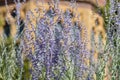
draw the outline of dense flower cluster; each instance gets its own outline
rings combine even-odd
[[[75,22],[72,21],[72,18],[74,18],[73,14],[69,9],[64,12],[61,11],[57,8],[55,8],[55,9],[50,6],[49,10],[44,12],[43,17],[41,17],[37,18],[36,25],[32,24],[29,18],[30,18],[31,14],[27,14],[26,21],[26,27],[24,33],[25,33],[24,37],[21,42],[23,42],[23,52],[25,56],[29,59],[32,65],[31,68],[32,72],[32,80],[36,80],[44,78],[44,79],[49,80],[58,80],[63,79],[67,80],[68,79],[73,80],[86,79],[88,75],[89,71],[88,66],[89,68],[89,66],[86,61],[89,59],[89,55],[90,55],[86,47],[87,41],[86,43],[86,39],[82,40],[82,34],[81,36],[82,30],[86,31],[85,27],[80,25],[80,22],[77,21]]]

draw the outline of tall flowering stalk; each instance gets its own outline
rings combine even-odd
[[[120,33],[119,35],[120,31],[120,16],[119,18],[120,14],[120,4],[119,0],[108,0],[107,3],[106,7],[105,7],[103,12],[105,19],[105,25],[107,32],[107,40],[106,45],[104,49],[104,55],[100,56],[103,58],[99,59],[100,64],[102,64],[99,68],[100,72],[99,73],[98,79],[100,79],[101,80],[105,78],[105,79],[114,80],[119,80],[120,78],[118,75],[120,75],[120,58],[119,60],[120,54],[120,49],[119,51],[120,43]]]
[[[120,16],[119,18],[120,14],[120,5],[118,0],[114,1],[115,0],[111,0],[110,3],[110,8],[109,12],[110,16],[108,30],[108,35],[110,39],[109,43],[109,47],[107,48],[112,52],[109,52],[110,59],[109,57],[110,60],[111,58],[111,62],[109,67],[111,78],[111,79],[115,80],[113,79],[120,79],[120,77],[118,75],[120,74],[119,69],[120,71],[120,62],[119,64],[120,60],[119,58],[120,56],[120,49],[119,51],[120,43],[120,33],[119,35],[120,31]]]
[[[40,16],[36,19],[36,25],[32,24],[30,17],[32,15],[31,13],[27,14],[26,19],[26,24],[25,22],[26,27],[24,33],[25,34],[21,42],[23,43],[23,47],[22,52],[26,59],[27,57],[31,63],[31,68],[30,66],[31,72],[32,80],[56,80],[78,80],[82,79],[83,80],[87,79],[87,78],[89,71],[88,64],[86,64],[86,60],[89,59],[89,53],[86,47],[87,44],[86,39],[82,40],[81,32],[82,30],[86,31],[85,27],[78,25],[82,23],[78,22],[73,22],[72,19],[76,17],[71,14],[73,14],[69,9],[64,12],[59,9],[59,8],[55,6],[55,8],[51,6],[50,7],[48,11],[44,11],[44,13],[39,15],[43,15],[42,17]]]

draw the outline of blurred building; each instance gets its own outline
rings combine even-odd
[[[99,13],[94,10],[98,7],[103,7],[105,4],[105,0],[77,0],[76,4],[75,5],[77,8],[72,11],[79,15],[80,15],[80,20],[83,25],[84,23],[84,25],[87,29],[88,38],[88,42],[92,42],[88,44],[88,47],[91,51],[92,49],[90,48],[96,49],[92,47],[95,47],[94,44],[102,44],[100,43],[101,41],[103,45],[104,43],[105,45],[105,41],[106,35],[105,34],[104,23],[103,19]],[[9,24],[11,25],[11,28],[8,29],[12,29],[10,31],[10,33],[13,37],[16,33],[16,29],[15,24],[16,26],[15,22],[16,22],[15,18],[10,15],[12,14],[10,14],[13,9],[14,11],[15,6],[15,2],[14,4],[13,0],[7,0],[7,2],[8,6],[5,6],[5,0],[0,0],[0,34],[4,33],[3,27],[5,24],[5,19],[7,19]],[[21,19],[24,19],[25,17],[26,12],[29,10],[34,10],[36,7],[36,1],[31,0],[31,2],[29,2],[22,4],[22,6],[20,10],[22,11],[20,11],[21,17]],[[68,3],[72,0],[62,0],[60,1],[60,5],[59,7],[63,10],[69,9],[70,7],[70,3]],[[39,2],[39,3],[43,1],[44,5],[43,7],[47,9],[49,8],[48,6],[48,2],[50,2],[50,0],[38,0]],[[24,0],[19,0],[22,2],[20,3],[24,2]],[[42,4],[39,4],[39,6],[42,6]],[[96,46],[97,48],[99,47],[97,46]],[[98,52],[97,50],[96,52]],[[73,5],[74,7],[74,4]]]

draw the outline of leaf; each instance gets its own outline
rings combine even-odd
[[[3,79],[2,75],[0,73],[0,80]]]

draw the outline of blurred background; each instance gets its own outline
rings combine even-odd
[[[105,33],[104,21],[102,15],[102,14],[98,8],[99,6],[99,9],[105,6],[106,2],[105,0],[78,0],[76,1],[77,5],[73,6],[78,8],[75,8],[77,9],[72,11],[79,15],[80,15],[79,19],[81,23],[83,23],[86,28],[87,28],[88,34],[88,41],[90,42],[92,42],[88,44],[89,48],[88,46],[89,50],[92,46],[92,43],[98,44],[100,43],[98,42],[103,42],[103,44],[105,44],[106,32]],[[12,0],[6,0],[7,1],[5,4],[5,0],[1,0],[0,1],[0,35],[4,35],[3,34],[7,36],[7,37],[11,36],[14,37],[17,32],[16,23],[17,19],[16,18],[16,6],[14,1]],[[30,11],[34,11],[35,8],[36,10],[37,4],[36,6],[37,0],[36,1],[32,0],[27,0],[25,3],[24,0],[20,0],[21,2],[22,3],[23,3],[20,9],[20,24],[22,25],[20,29],[19,27],[20,32],[19,30],[19,34],[23,29],[25,25],[24,26],[24,22],[26,15],[27,11],[32,10]],[[65,10],[69,8],[70,0],[60,0],[60,8],[65,11]],[[44,8],[49,9],[48,4],[48,3],[52,1],[49,0],[38,0],[39,2],[38,6],[43,6],[42,4],[42,3],[46,4],[45,6],[44,4]],[[101,41],[99,41],[100,36],[102,38]],[[5,5],[6,3],[7,5],[7,6]],[[93,40],[94,39],[96,40]]]

